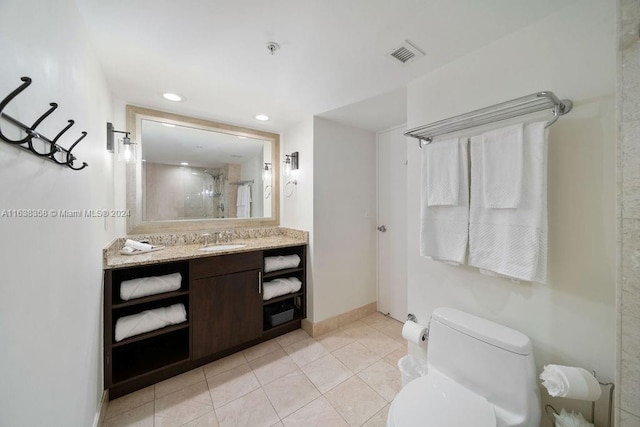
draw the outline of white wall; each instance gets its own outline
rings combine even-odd
[[[314,323],[376,301],[376,137],[374,133],[347,126],[325,119],[316,117],[314,121],[314,192],[313,196],[314,250],[313,268],[314,294]]]
[[[287,181],[284,176],[280,176],[280,199],[281,203],[280,216],[280,226],[309,231],[309,241],[307,257],[307,320],[314,322],[314,269],[313,265],[314,249],[314,232],[313,228],[314,206],[314,159],[313,118],[309,118],[291,129],[285,131],[281,134],[280,147],[280,162],[284,161],[285,155],[297,151],[299,155],[299,169],[296,176],[298,183],[290,197],[286,197],[284,187]],[[280,163],[280,171],[284,170],[284,165]]]
[[[573,100],[575,109],[551,127],[549,147],[549,279],[547,284],[529,283],[514,284],[509,281],[481,275],[475,269],[449,266],[420,258],[418,253],[420,164],[414,160],[421,154],[414,141],[408,145],[409,171],[409,310],[425,322],[437,306],[452,306],[497,321],[520,330],[532,338],[538,370],[548,363],[576,365],[596,370],[601,379],[614,380],[616,327],[615,300],[615,113],[614,102],[616,78],[615,21],[615,2],[579,1],[539,22],[487,46],[411,83],[408,87],[408,129],[499,102],[542,90],[553,90],[558,96]],[[573,404],[566,400],[561,405]]]
[[[0,426],[89,426],[93,424],[102,392],[101,291],[102,247],[113,237],[114,221],[88,218],[14,218],[0,217],[0,255],[2,276],[0,290]],[[50,2],[3,0],[0,4],[0,98],[19,86],[21,75],[33,78],[33,84],[6,108],[5,112],[26,123],[31,123],[48,108],[48,102],[57,101],[60,106],[37,130],[52,138],[65,126],[68,119],[74,119],[77,123],[59,142],[64,147],[69,147],[84,129],[88,134],[75,151],[80,162],[87,161],[89,168],[76,172],[0,142],[0,209],[97,209],[113,207],[112,156],[106,152],[106,122],[111,116],[110,96],[101,70],[91,51],[81,18],[72,0]],[[8,132],[11,126],[3,121],[2,130]]]

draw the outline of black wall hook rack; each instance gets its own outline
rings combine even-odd
[[[18,95],[26,89],[31,83],[32,79],[28,77],[21,77],[23,83],[0,102],[0,117],[15,126],[23,130],[27,134],[24,138],[16,140],[11,139],[4,135],[0,125],[0,140],[52,161],[58,164],[66,166],[74,170],[81,170],[88,166],[84,161],[81,166],[75,166],[74,163],[77,159],[72,152],[75,147],[86,137],[87,133],[83,131],[78,139],[67,149],[63,148],[58,144],[58,140],[75,124],[74,120],[68,120],[68,124],[52,139],[46,137],[36,131],[37,127],[50,115],[58,108],[58,104],[54,103],[49,104],[50,108],[43,114],[30,126],[23,123],[3,112],[4,108]],[[37,151],[34,147],[33,140],[36,139],[48,144],[48,149],[43,152]]]

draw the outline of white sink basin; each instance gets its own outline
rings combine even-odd
[[[204,251],[210,252],[219,251],[223,251],[242,248],[246,246],[246,244],[227,244],[225,245],[213,245],[200,248],[199,250]]]

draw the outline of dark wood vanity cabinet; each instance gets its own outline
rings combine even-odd
[[[280,248],[224,255],[216,255],[193,259],[122,268],[104,269],[104,368],[105,388],[110,389],[109,398],[113,399],[251,346],[299,328],[306,313],[306,244]],[[182,303],[187,313],[187,321],[138,335],[115,342],[116,323],[121,317]],[[181,273],[182,286],[177,290],[125,301],[120,298],[120,286],[123,281],[138,278]],[[297,277],[302,283],[302,288],[294,293],[263,301],[264,282],[279,277]],[[265,256],[298,254],[302,261],[297,268],[263,274]],[[276,326],[270,325],[272,313],[281,306],[293,307],[293,318]]]
[[[192,270],[195,274],[191,289],[192,339],[192,359],[200,359],[256,339],[262,335],[263,328],[262,319],[262,256],[260,251],[251,253],[213,257],[193,261]],[[209,277],[194,278],[200,275],[209,275]]]

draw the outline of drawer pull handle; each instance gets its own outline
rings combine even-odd
[[[258,294],[261,294],[262,292],[262,272],[260,271],[258,271]]]

